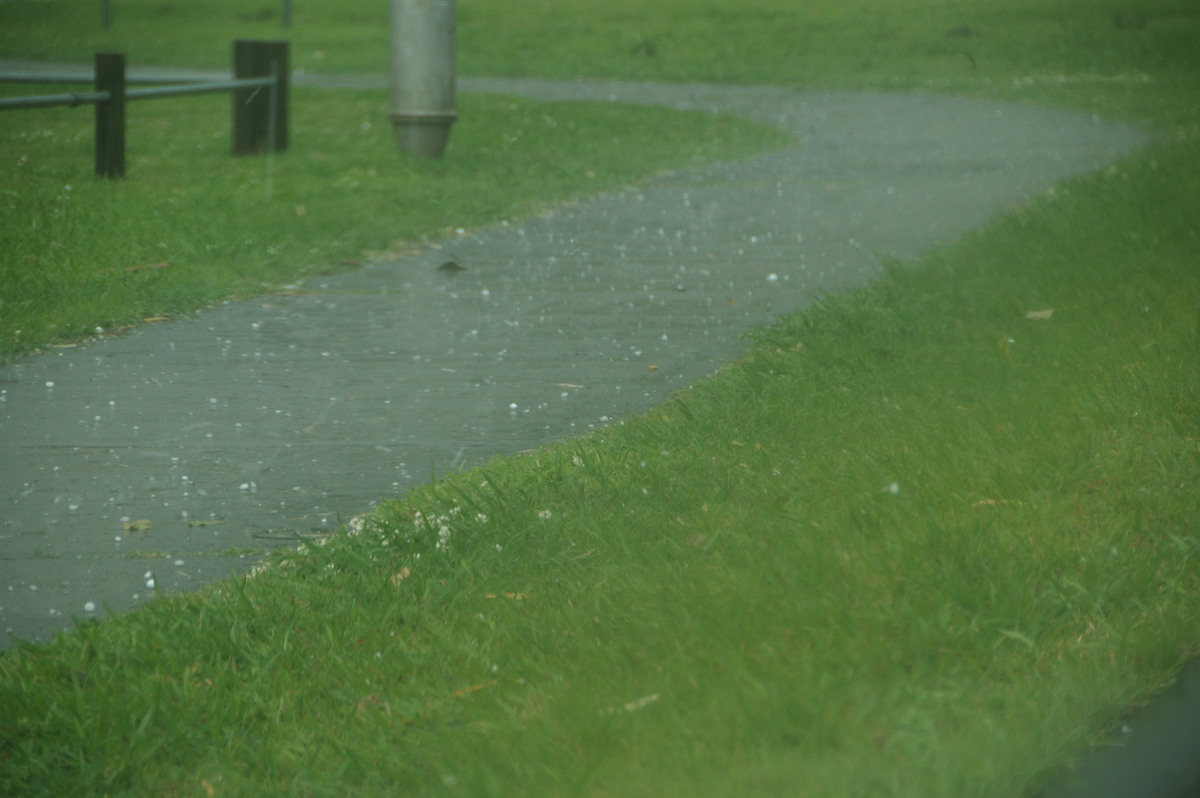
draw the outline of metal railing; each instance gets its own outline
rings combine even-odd
[[[31,74],[0,74],[0,82],[57,84],[92,83],[95,90],[0,99],[0,110],[62,106],[73,107],[88,104],[95,105],[95,174],[108,178],[121,178],[125,172],[126,101],[222,92],[233,92],[232,153],[238,155],[282,151],[288,147],[288,45],[286,41],[237,40],[233,49],[233,80],[181,82],[170,77],[127,80],[124,53],[96,53],[93,75]],[[127,90],[128,83],[169,84]]]

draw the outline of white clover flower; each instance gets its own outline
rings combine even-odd
[[[548,509],[544,509],[537,512],[537,517],[542,520],[546,520],[551,518],[553,513]]]

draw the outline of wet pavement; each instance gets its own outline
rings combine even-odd
[[[1067,771],[1056,775],[1034,798],[1196,798],[1200,793],[1200,660],[1192,660],[1175,683],[1153,698],[1149,705],[1139,707],[1128,716],[1108,742],[1086,753]]]
[[[163,592],[191,589],[250,567],[258,550],[330,533],[341,521],[447,471],[576,435],[645,410],[744,351],[739,336],[828,292],[863,284],[881,271],[881,258],[911,259],[1072,174],[1092,170],[1150,141],[1136,129],[1079,114],[946,97],[852,93],[806,93],[784,88],[498,80],[463,80],[461,89],[561,100],[612,100],[736,114],[787,129],[801,137],[797,147],[743,161],[666,175],[644,186],[458,236],[403,259],[309,280],[293,289],[0,366],[0,645],[47,639],[77,619],[127,611]],[[466,270],[439,270],[452,253]]]

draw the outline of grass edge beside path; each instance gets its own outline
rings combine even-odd
[[[382,509],[324,547],[310,547],[256,578],[223,583],[2,658],[0,786],[61,792],[248,794],[270,784],[294,792],[496,796],[518,783],[531,795],[777,795],[802,784],[811,795],[1014,795],[1030,789],[1113,723],[1125,707],[1171,678],[1198,642],[1196,487],[1200,474],[1199,283],[1193,222],[1195,147],[1165,144],[1080,179],[865,289],[830,298],[759,334],[752,353],[670,403],[609,430],[448,478]]]

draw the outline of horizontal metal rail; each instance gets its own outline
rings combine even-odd
[[[76,92],[62,94],[22,97],[0,98],[0,110],[9,109],[62,106],[75,106],[105,102],[111,99],[111,94],[107,92]]]
[[[149,88],[127,90],[125,96],[127,100],[144,99],[230,91],[230,90],[273,86],[276,82],[273,77],[234,79],[226,81],[195,83]]]
[[[275,81],[272,77],[249,78],[224,81],[202,82],[138,89],[127,90],[124,95],[126,100],[148,99],[199,94],[224,92],[232,90],[273,86]],[[76,106],[108,101],[112,96],[107,92],[74,92],[61,94],[24,97],[0,98],[0,110],[23,108],[64,106]]]

